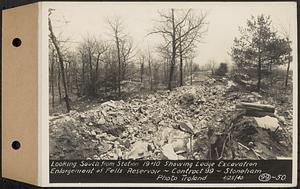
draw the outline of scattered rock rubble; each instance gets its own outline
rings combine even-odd
[[[272,99],[265,99],[258,93],[245,94],[236,89],[237,85],[231,81],[210,79],[198,85],[180,87],[170,91],[158,91],[157,93],[119,101],[108,101],[85,112],[72,111],[66,114],[58,115],[50,117],[50,159],[170,159],[174,160],[195,159],[273,159],[279,156],[291,156],[291,142],[288,138],[292,127],[292,110],[286,109],[277,111],[278,116],[281,120],[277,122],[273,120],[272,124],[266,125],[263,118],[244,117],[239,119],[230,133],[228,129],[232,121],[232,117],[236,111],[236,104],[242,101],[266,104]],[[282,129],[275,129],[281,124]],[[255,119],[259,119],[258,123]]]

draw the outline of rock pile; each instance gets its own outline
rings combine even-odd
[[[262,97],[255,94],[249,97],[238,91],[232,91],[233,83],[225,81],[221,83],[211,79],[196,86],[187,86],[174,89],[174,91],[158,91],[157,93],[130,99],[126,101],[108,101],[87,111],[83,112],[72,111],[67,114],[56,116],[50,118],[50,159],[172,159],[176,160],[181,159],[208,159],[209,149],[208,128],[214,128],[214,132],[222,132],[228,123],[228,119],[235,110],[235,105],[242,100],[249,99],[253,101],[257,100]]]

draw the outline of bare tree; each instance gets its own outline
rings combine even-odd
[[[80,49],[79,52],[81,56],[81,64],[82,62],[81,69],[81,95],[84,95],[85,91],[85,62],[83,49]]]
[[[140,81],[143,86],[144,76],[144,70],[145,64],[144,66],[145,62],[145,56],[146,55],[142,54],[139,59],[140,65]]]
[[[121,19],[116,17],[116,18],[112,20],[108,20],[108,23],[111,28],[112,29],[114,38],[117,51],[118,65],[118,74],[117,78],[118,86],[118,94],[120,97],[121,93],[121,38],[123,34],[122,33],[123,31]]]
[[[149,48],[148,49],[148,62],[149,76],[150,89],[152,92],[153,88],[153,84],[152,69],[152,59],[151,54]]]
[[[190,61],[190,85],[194,84],[193,83],[193,59],[188,60]]]
[[[211,59],[211,61],[210,59],[206,65],[207,69],[211,71],[211,75],[214,75],[215,73],[216,68],[217,66],[217,62],[215,60]]]
[[[134,51],[133,44],[132,40],[130,39],[125,39],[125,38],[121,40],[121,55],[122,59],[121,68],[121,80],[125,80],[126,78],[127,69],[129,64],[134,56],[133,51]]]
[[[176,28],[175,18],[174,9],[172,9],[169,11],[171,12],[165,13],[158,12],[161,18],[160,22],[159,20],[160,25],[154,28],[154,31],[149,34],[154,34],[156,33],[161,35],[164,39],[166,43],[166,45],[161,49],[168,49],[168,48],[171,43],[171,60],[169,76],[168,87],[169,90],[172,90],[172,85],[174,70],[176,62],[176,41],[177,43],[176,36],[176,29],[178,26]]]
[[[149,34],[160,34],[165,41],[165,46],[161,49],[169,49],[171,53],[171,60],[169,77],[168,88],[170,90],[172,90],[172,86],[174,71],[176,64],[176,57],[178,49],[181,53],[180,60],[181,65],[179,66],[182,72],[183,57],[183,53],[187,51],[201,35],[199,35],[203,32],[200,32],[204,25],[205,14],[201,16],[196,18],[191,12],[193,11],[190,9],[184,11],[180,10],[183,14],[176,16],[174,11],[176,10],[172,9],[166,13],[158,12],[161,19],[158,26],[153,29],[155,30]],[[183,76],[181,71],[181,83],[182,85]],[[179,10],[175,11],[179,13]],[[169,48],[169,44],[171,47]]]
[[[59,44],[55,35],[52,28],[52,25],[50,17],[52,9],[49,10],[48,21],[48,28],[49,26],[50,35],[49,36],[56,50],[58,56],[60,67],[61,74],[64,90],[65,95],[64,99],[66,104],[67,111],[68,113],[71,109],[71,106],[70,106],[68,93],[66,81],[64,66],[64,63],[63,56],[60,49]]]
[[[157,47],[157,51],[160,52],[162,60],[161,60],[163,63],[163,83],[166,85],[168,85],[169,81],[169,77],[171,61],[172,57],[171,57],[172,55],[171,50],[169,46],[165,46],[165,44],[161,44],[161,45]]]
[[[193,53],[191,53],[190,56],[185,59],[186,60],[186,64],[187,72],[190,76],[190,85],[194,84],[193,83],[193,77],[194,69],[194,65],[193,60],[194,62],[195,54]]]
[[[68,73],[68,86],[70,93],[73,93],[74,95],[74,89],[76,89],[76,93],[78,96],[78,91],[79,91],[78,87],[77,70],[78,70],[77,63],[77,53],[72,51],[69,51],[67,55],[67,62],[69,66],[67,67],[69,68]]]
[[[207,29],[207,24],[205,21],[207,14],[201,13],[200,15],[196,15],[191,9],[188,10],[183,12],[185,13],[181,17],[182,22],[183,21],[178,27],[178,40],[179,42],[178,47],[178,51],[180,63],[180,86],[183,86],[183,61],[184,57],[188,57],[193,51],[196,47],[196,42],[200,42],[204,35],[208,30]]]
[[[82,77],[84,80],[84,75],[86,71],[88,74],[88,80],[86,83],[83,79],[83,84],[84,90],[87,89],[88,96],[93,97],[97,97],[97,91],[98,87],[97,86],[99,75],[99,69],[100,65],[101,59],[104,53],[108,50],[108,46],[103,41],[99,40],[97,40],[94,38],[88,37],[90,38],[86,38],[82,44],[80,44],[80,52],[82,59]],[[85,70],[85,66],[89,67],[87,68],[89,69]],[[86,85],[87,82],[87,87]]]

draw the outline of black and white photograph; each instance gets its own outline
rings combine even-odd
[[[54,3],[48,4],[48,27],[46,32],[48,36],[49,108],[49,160],[283,160],[293,160],[293,140],[295,136],[294,105],[297,65],[297,19],[294,4],[276,2],[270,3],[251,2],[245,3],[219,2],[113,2],[91,3],[66,3],[62,6]]]

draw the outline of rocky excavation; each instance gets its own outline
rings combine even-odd
[[[196,85],[180,87],[170,91],[158,91],[152,94],[130,98],[126,100],[114,101],[108,101],[83,112],[73,110],[66,114],[51,116],[49,121],[50,131],[50,160],[76,159],[113,160],[119,159],[180,160],[193,159],[197,160],[206,159],[278,159],[291,157],[292,151],[292,105],[287,103],[281,104],[270,97],[265,97],[257,93],[246,93],[240,91],[235,83],[227,79],[209,79]]]

